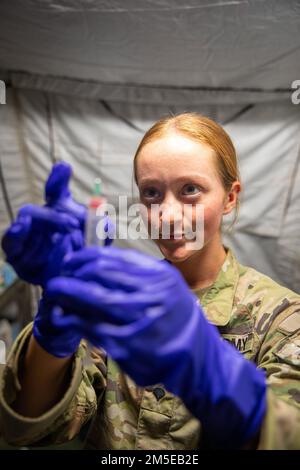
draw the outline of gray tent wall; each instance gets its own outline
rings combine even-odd
[[[299,151],[300,107],[291,102],[291,82],[300,78],[299,27],[300,8],[298,2],[245,2],[151,1],[99,2],[67,1],[61,2],[25,1],[15,9],[17,1],[1,1],[0,10],[0,55],[2,75],[9,85],[6,105],[0,105],[0,153],[3,178],[0,206],[0,234],[8,224],[11,211],[14,215],[24,202],[42,203],[44,182],[53,162],[62,159],[71,163],[74,170],[72,187],[78,200],[87,202],[95,176],[101,176],[109,201],[115,204],[120,193],[132,197],[132,161],[135,150],[143,134],[156,119],[171,112],[196,111],[214,118],[223,125],[232,137],[238,152],[244,189],[239,219],[233,232],[224,234],[225,242],[233,248],[241,261],[256,268],[300,293],[300,155]],[[117,241],[121,246],[132,246],[159,256],[151,241]]]

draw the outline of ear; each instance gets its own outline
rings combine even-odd
[[[235,181],[232,185],[231,189],[227,194],[225,198],[224,204],[223,215],[228,214],[236,207],[238,198],[238,194],[240,193],[241,189],[241,185],[239,181]]]

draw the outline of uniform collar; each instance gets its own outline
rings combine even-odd
[[[233,302],[239,278],[239,264],[231,249],[225,247],[226,252],[226,257],[223,264],[213,285],[211,286],[203,293],[198,289],[193,290],[195,294],[199,299],[200,303],[204,309],[207,319],[213,324],[217,326],[225,326],[230,320],[233,308]]]

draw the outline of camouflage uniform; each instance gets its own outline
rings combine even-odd
[[[17,372],[33,325],[28,325],[16,340],[3,374],[0,395],[0,411],[2,432],[7,441],[15,445],[41,445],[65,442],[74,438],[90,419],[91,425],[85,444],[85,448],[110,449],[190,449],[205,448],[201,423],[188,412],[181,400],[167,392],[161,384],[143,389],[136,386],[134,382],[120,371],[117,365],[100,350],[94,350],[92,354],[93,363],[88,366],[82,366],[87,347],[82,342],[74,358],[72,377],[69,388],[60,402],[45,414],[37,418],[26,418],[17,414],[11,407],[20,386]],[[268,382],[267,410],[258,440],[258,449],[300,449],[300,296],[251,268],[240,265],[229,249],[226,258],[215,282],[210,288],[195,291],[199,298],[209,320],[217,326],[223,338],[233,344],[246,358],[255,362],[258,367],[265,370]]]

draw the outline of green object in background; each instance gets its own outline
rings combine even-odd
[[[3,261],[0,261],[0,294],[5,290],[12,285],[17,278],[17,276],[13,268],[7,263]]]

